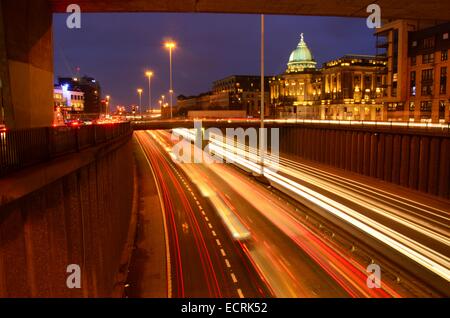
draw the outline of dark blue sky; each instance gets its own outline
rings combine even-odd
[[[76,65],[81,68],[81,75],[93,76],[100,81],[104,95],[108,94],[112,95],[112,105],[121,104],[127,105],[138,102],[136,88],[141,87],[147,90],[147,82],[143,72],[149,67],[156,73],[151,86],[155,104],[161,94],[167,93],[169,74],[168,52],[164,49],[162,44],[165,38],[173,38],[178,44],[178,48],[174,53],[174,85],[175,95],[189,95],[208,91],[211,87],[212,81],[234,74],[259,74],[260,17],[256,15],[194,14],[121,14],[82,14],[82,29],[67,29],[65,22],[67,16],[62,14],[55,15],[54,23],[55,63],[55,76],[73,76]],[[305,39],[319,65],[328,60],[347,54],[373,54],[375,50],[375,41],[372,30],[368,29],[364,19],[319,17],[287,16],[266,16],[266,72],[271,75],[282,73],[285,69],[290,54],[299,41],[301,31],[305,34]],[[147,100],[147,91],[143,101]]]

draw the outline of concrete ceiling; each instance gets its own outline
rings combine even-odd
[[[333,16],[352,17],[367,17],[366,8],[370,3],[376,3],[380,5],[382,12],[382,18],[387,19],[405,18],[410,19],[445,20],[450,20],[450,0],[337,0],[76,0],[50,0],[54,12],[65,12],[68,5],[75,2],[80,5],[82,12],[193,12],[216,13],[286,14],[291,15]]]

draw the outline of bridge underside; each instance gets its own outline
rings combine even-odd
[[[389,19],[402,18],[439,20],[449,20],[450,2],[434,0],[427,1],[419,0],[367,0],[363,1],[359,0],[253,0],[174,0],[167,1],[133,0],[79,0],[75,3],[80,5],[83,12],[193,12],[216,13],[280,14],[326,16],[361,17],[367,17],[366,9],[369,4],[376,3],[380,5],[382,10],[382,16]],[[70,0],[50,0],[54,12],[66,12],[67,5],[74,2]]]

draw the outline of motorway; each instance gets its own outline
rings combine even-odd
[[[174,163],[166,150],[159,145],[145,132],[138,132],[136,136],[151,165],[158,184],[165,218],[165,234],[168,244],[167,263],[169,268],[168,291],[169,297],[183,298],[202,297],[263,297],[271,295],[251,264],[247,259],[241,247],[237,242],[233,241],[215,215],[208,201],[201,196],[195,187]]]
[[[166,220],[169,253],[171,296],[176,297],[263,297],[267,296],[286,297],[399,297],[419,295],[387,280],[383,281],[381,288],[368,288],[366,282],[367,278],[366,265],[335,241],[325,238],[320,232],[308,225],[303,216],[315,214],[308,208],[299,204],[292,203],[271,187],[227,164],[181,163],[175,160],[169,133],[164,131],[136,132],[136,136],[148,158],[158,181]],[[192,154],[196,155],[191,144]],[[234,239],[240,235],[241,240]]]

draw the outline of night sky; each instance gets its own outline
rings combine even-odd
[[[80,75],[90,75],[101,82],[103,95],[111,94],[113,105],[126,105],[139,103],[136,90],[139,86],[145,89],[143,101],[147,101],[147,82],[144,73],[147,68],[153,70],[155,75],[152,81],[152,94],[155,106],[160,94],[167,94],[169,83],[169,55],[167,50],[163,48],[164,39],[174,39],[179,46],[174,53],[174,86],[175,96],[197,94],[211,89],[212,81],[234,74],[259,75],[260,59],[260,17],[256,15],[194,14],[145,14],[139,13],[123,14],[82,14],[82,29],[67,29],[65,22],[67,15],[59,14],[54,16],[55,79],[59,76],[74,76],[76,66],[81,68]],[[300,33],[305,33],[305,40],[312,52],[319,66],[324,62],[348,54],[375,54],[375,41],[373,30],[367,29],[365,19],[291,16],[266,16],[266,73],[272,75],[280,74],[284,71],[290,54],[299,42]]]

